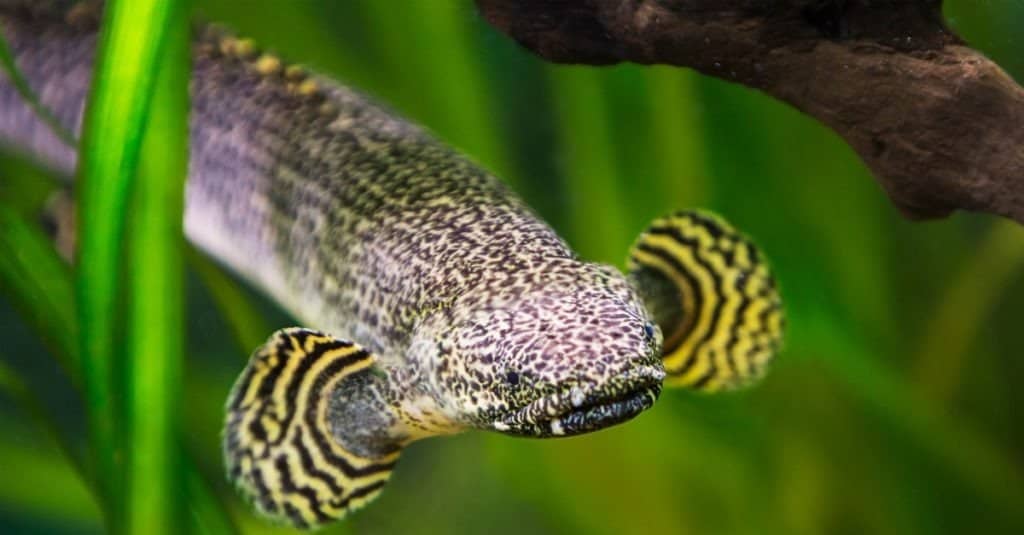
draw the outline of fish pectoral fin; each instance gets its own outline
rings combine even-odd
[[[336,339],[324,333],[300,328],[288,328],[276,332],[255,352],[229,395],[223,446],[229,479],[266,515],[301,528],[315,527],[336,519],[374,499],[387,481],[399,455],[399,446],[378,455],[361,455],[346,447],[333,433],[329,417],[331,400],[340,381],[370,369],[376,359],[372,354],[354,343]]]
[[[666,385],[709,391],[740,388],[757,381],[780,348],[784,329],[784,320],[779,293],[773,276],[761,253],[751,241],[718,216],[706,212],[686,211],[656,220],[638,239],[631,250],[629,261],[629,278],[664,334],[663,359],[667,374]]]

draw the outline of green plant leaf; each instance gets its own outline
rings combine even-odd
[[[112,0],[107,2],[100,34],[92,88],[86,110],[79,165],[79,204],[78,209],[79,255],[76,284],[80,343],[91,444],[101,480],[108,523],[116,521],[120,507],[119,475],[123,473],[124,452],[119,450],[119,434],[117,412],[117,391],[113,379],[114,357],[117,353],[116,328],[118,321],[117,304],[123,289],[119,285],[122,253],[122,236],[125,224],[129,187],[135,175],[144,126],[147,120],[160,56],[172,15],[181,5],[175,0]]]
[[[51,129],[56,136],[67,145],[73,147],[77,145],[77,141],[73,133],[62,125],[56,117],[41,103],[16,65],[9,45],[4,37],[0,34],[0,62],[17,91],[33,110]]]
[[[128,218],[130,222],[129,272],[130,302],[124,376],[127,382],[125,399],[127,467],[124,499],[125,509],[124,529],[126,533],[177,533],[184,524],[182,461],[178,440],[182,394],[184,326],[183,294],[183,241],[182,229],[184,184],[188,169],[188,83],[190,72],[190,32],[186,9],[178,2],[166,18],[166,41],[159,62],[151,67],[158,70],[149,116],[142,139],[140,165]]]
[[[10,207],[0,203],[0,265],[0,289],[18,308],[27,322],[40,334],[69,377],[80,384],[81,374],[81,365],[77,355],[74,293],[70,271],[41,230],[27,223]]]

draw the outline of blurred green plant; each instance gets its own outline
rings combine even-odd
[[[612,263],[620,263],[625,256],[631,235],[627,235],[624,212],[628,209],[618,180],[614,133],[609,123],[603,98],[602,73],[591,68],[581,67],[551,67],[549,84],[557,115],[554,119],[558,133],[557,137],[560,168],[567,191],[585,193],[569,197],[564,208],[568,213],[568,238],[572,246],[585,258]]]
[[[20,309],[22,318],[36,330],[68,375],[78,380],[82,366],[78,356],[74,290],[70,283],[71,271],[55,252],[52,244],[39,229],[29,225],[9,206],[0,204],[0,250],[5,251],[0,256],[0,289]]]
[[[125,364],[125,451],[127,459],[125,489],[125,533],[177,533],[181,524],[183,487],[179,442],[184,350],[183,239],[182,227],[185,178],[188,171],[188,132],[191,35],[188,12],[182,2],[171,2],[162,20],[153,13],[139,12],[137,16],[150,16],[165,25],[162,50],[155,56],[153,66],[144,66],[156,71],[150,110],[141,136],[140,159],[132,201],[126,218],[131,222],[128,259],[130,268],[128,329]],[[118,86],[108,86],[111,91],[118,91]]]
[[[60,123],[48,109],[44,107],[29,86],[27,81],[16,67],[10,48],[5,40],[0,39],[0,64],[21,96],[31,107],[36,114],[47,124],[60,140],[69,146],[73,147],[77,145],[77,141],[72,133]]]
[[[77,314],[90,436],[109,526],[119,532],[129,526],[120,525],[124,491],[120,481],[125,453],[123,449],[123,429],[118,428],[119,389],[115,384],[115,356],[120,353],[117,346],[118,299],[126,289],[121,286],[122,235],[127,217],[129,192],[135,174],[145,125],[149,115],[155,80],[168,33],[180,31],[171,28],[173,23],[186,24],[185,18],[173,16],[182,7],[178,1],[145,0],[135,1],[112,0],[107,2],[100,34],[92,89],[86,109],[80,151],[78,190],[78,263],[76,271]]]
[[[73,298],[63,298],[74,294],[72,276],[46,236],[0,202],[0,248],[19,253],[14,255],[0,255],[0,289],[6,297],[16,304],[21,314],[50,348],[51,353],[62,365],[63,370],[74,384],[81,384],[81,366],[73,333],[77,331]],[[80,468],[76,474],[81,483],[93,493],[94,503],[100,504],[102,495],[95,483],[95,472],[84,468],[68,430],[55,421],[35,392],[41,387],[31,384],[13,369],[3,364],[0,368],[0,393],[18,403],[57,444],[72,466]],[[234,529],[204,481],[195,470],[193,461],[186,459],[183,471],[189,488],[191,519],[198,526],[228,526],[216,529],[199,529],[197,533],[235,533]],[[33,485],[34,478],[25,478],[23,485],[9,485],[10,489],[20,488],[25,489]],[[180,522],[171,522],[169,527],[180,526]],[[181,490],[171,489],[177,495]]]
[[[14,369],[0,361],[0,392],[17,403],[46,435],[53,441],[82,482],[88,484],[93,483],[87,478],[83,458],[69,440],[67,434],[60,429],[55,420],[39,397],[24,378]],[[95,495],[98,489],[93,487],[89,489]]]
[[[1024,270],[1024,229],[1012,222],[1002,221],[994,224],[978,241],[978,246],[971,257],[965,261],[960,273],[954,278],[946,291],[940,294],[935,311],[926,324],[916,357],[914,382],[923,395],[934,400],[941,406],[954,397],[968,359],[972,358],[969,349],[972,341],[978,339],[979,334],[990,320],[989,314],[998,299]]]

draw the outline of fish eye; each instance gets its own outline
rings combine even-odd
[[[511,385],[518,385],[520,381],[520,377],[518,373],[513,371],[507,373],[505,378],[507,383]]]
[[[649,341],[653,340],[655,336],[655,325],[651,322],[646,322],[643,328],[646,340]]]

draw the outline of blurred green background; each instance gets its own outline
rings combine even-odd
[[[552,66],[537,59],[483,23],[468,0],[385,2],[196,0],[205,17],[225,23],[269,48],[356,86],[465,152],[506,180],[587,259],[622,265],[629,244],[651,219],[674,209],[701,205],[716,210],[752,235],[772,259],[788,310],[787,347],[762,385],[745,392],[708,397],[667,390],[655,408],[625,425],[576,439],[537,441],[477,433],[426,441],[409,447],[381,499],[324,533],[785,533],[1024,533],[1024,427],[1015,409],[1024,403],[1024,306],[1024,228],[991,217],[965,214],[934,222],[908,222],[898,214],[851,150],[829,131],[793,110],[750,90],[673,68],[628,66],[605,68]],[[293,323],[271,303],[219,275],[215,266],[194,260],[187,283],[187,364],[183,404],[188,449],[237,532],[283,534],[250,514],[221,477],[219,433],[226,393],[252,347],[242,345]],[[89,533],[102,531],[101,515],[89,489],[17,396],[0,396],[0,533]],[[0,296],[0,384],[8,394],[32,394],[72,437],[85,437],[81,400],[15,304]],[[1024,3],[1015,0],[947,1],[947,18],[956,30],[1024,81]],[[31,215],[54,186],[44,172],[12,154],[0,160],[0,203]]]

